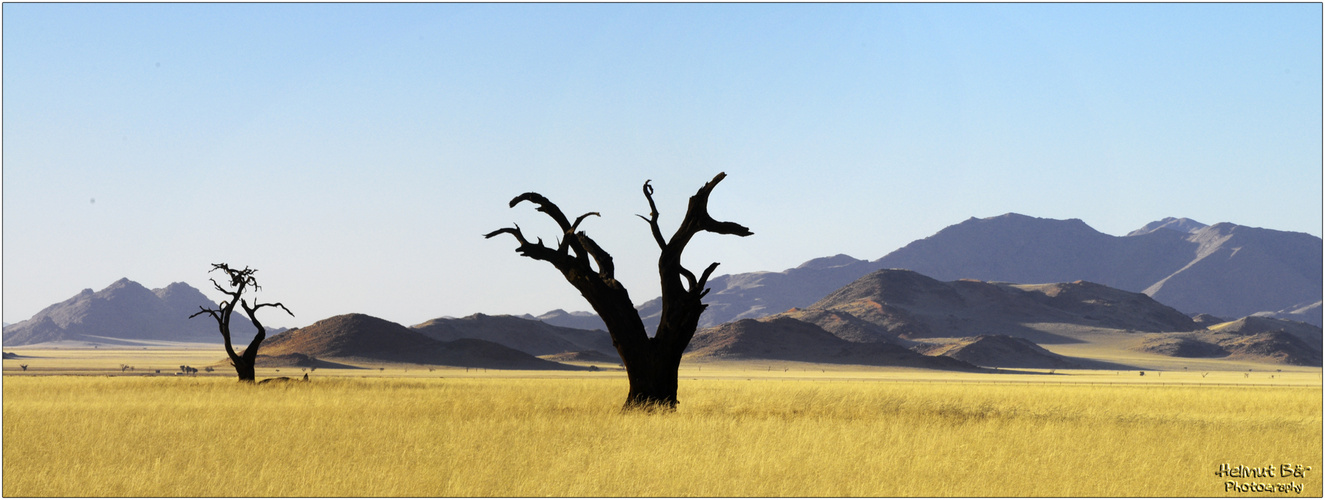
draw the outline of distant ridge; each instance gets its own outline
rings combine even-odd
[[[562,327],[586,330],[599,330],[606,331],[607,327],[595,313],[581,311],[569,312],[560,309],[556,309],[535,317],[528,314],[519,317],[525,319],[538,320],[550,325]]]
[[[892,252],[878,261],[883,267],[911,269],[941,280],[971,279],[1025,283],[1045,283],[1084,280],[1134,292],[1142,292],[1187,314],[1206,313],[1223,317],[1241,317],[1321,301],[1322,282],[1322,239],[1311,235],[1220,223],[1209,226],[1185,219],[1164,219],[1121,238],[1100,233],[1079,220],[1040,219],[1012,213],[985,219],[970,219]],[[1322,322],[1317,313],[1311,322],[1318,325]]]

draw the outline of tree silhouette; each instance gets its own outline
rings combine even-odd
[[[221,302],[217,309],[210,309],[200,306],[200,311],[190,316],[192,318],[207,313],[216,320],[228,355],[237,372],[240,381],[254,382],[255,378],[255,364],[259,346],[265,338],[265,329],[256,316],[256,312],[263,307],[277,307],[294,316],[282,303],[256,303],[252,308],[242,296],[249,286],[254,292],[260,289],[254,275],[257,270],[246,267],[242,270],[233,269],[225,263],[213,264],[212,272],[219,270],[226,273],[230,281],[228,289],[219,284],[214,278],[210,279],[216,289],[231,298]],[[237,304],[241,306],[257,330],[256,335],[243,353],[237,354],[232,346],[230,328],[232,314]]]
[[[557,223],[562,232],[556,248],[545,247],[541,238],[534,242],[528,242],[517,225],[496,230],[484,236],[490,238],[503,233],[512,235],[519,243],[516,252],[532,259],[549,262],[586,298],[605,324],[626,370],[630,386],[625,407],[657,407],[674,408],[677,403],[678,368],[683,353],[694,334],[701,314],[707,306],[700,300],[709,292],[705,285],[719,263],[712,263],[698,277],[681,265],[682,252],[691,239],[700,232],[746,236],[753,234],[749,229],[737,223],[716,221],[708,214],[707,203],[711,192],[726,174],[719,173],[690,198],[687,211],[679,227],[669,241],[665,239],[658,223],[658,214],[650,181],[644,182],[643,191],[651,210],[648,217],[640,215],[648,224],[661,252],[658,265],[662,288],[662,316],[654,337],[649,337],[625,287],[615,278],[612,257],[583,232],[577,231],[579,224],[589,216],[599,216],[598,212],[588,212],[571,222],[556,205],[538,193],[529,192],[514,198],[509,204],[512,208],[524,201],[530,201]]]

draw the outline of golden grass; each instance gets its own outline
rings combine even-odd
[[[1256,466],[1286,463],[1312,466],[1305,478],[1268,478],[1258,482],[1303,484],[1302,496],[1321,496],[1321,389],[1316,387],[977,384],[962,382],[890,382],[863,380],[731,379],[685,380],[679,410],[668,414],[622,413],[625,381],[615,378],[316,378],[309,384],[252,386],[226,378],[102,377],[5,377],[3,391],[4,496],[1025,496],[1232,496],[1216,473],[1221,464]]]

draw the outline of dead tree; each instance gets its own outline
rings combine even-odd
[[[536,192],[524,193],[508,203],[512,208],[524,201],[532,202],[557,223],[562,233],[555,249],[545,246],[541,238],[534,242],[528,241],[517,226],[499,229],[484,236],[490,238],[503,233],[512,235],[518,242],[517,253],[533,259],[549,262],[584,296],[606,325],[627,373],[630,387],[625,407],[675,407],[677,401],[678,368],[683,353],[694,335],[701,314],[707,306],[700,300],[709,292],[705,285],[719,263],[712,263],[698,277],[681,265],[682,252],[693,236],[701,232],[745,236],[753,234],[749,229],[737,223],[716,221],[708,214],[707,203],[711,192],[726,174],[719,173],[690,198],[687,211],[679,227],[670,239],[665,239],[658,223],[659,214],[652,196],[653,188],[647,180],[642,188],[651,210],[648,217],[640,215],[649,225],[653,236],[661,251],[658,264],[662,296],[662,316],[654,336],[650,337],[625,287],[615,279],[612,257],[583,232],[577,230],[582,220],[598,212],[589,212],[570,221],[554,203]]]
[[[214,278],[210,279],[216,289],[230,297],[231,299],[222,301],[216,309],[210,309],[200,306],[200,311],[190,316],[192,318],[206,313],[216,320],[224,342],[224,346],[232,364],[236,370],[240,381],[253,382],[255,378],[255,363],[260,344],[265,338],[265,329],[256,316],[256,312],[263,307],[277,307],[294,316],[282,303],[256,303],[252,308],[242,296],[250,286],[254,292],[260,289],[254,275],[257,271],[246,266],[243,270],[233,269],[224,263],[214,264],[212,271],[220,270],[226,273],[230,281],[229,289],[220,285]],[[241,306],[257,330],[257,334],[242,353],[236,353],[232,346],[230,329],[232,314],[237,304]]]

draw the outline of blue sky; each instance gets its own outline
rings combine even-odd
[[[615,256],[619,276],[638,304],[657,296],[656,247],[640,215],[649,211],[639,187],[652,178],[665,234],[680,220],[688,196],[720,170],[729,175],[712,195],[711,213],[750,226],[752,237],[701,235],[686,249],[687,264],[696,271],[718,260],[718,274],[790,268],[812,258],[842,253],[871,260],[962,220],[1012,212],[1057,219],[1077,218],[1115,236],[1167,216],[1322,234],[1321,4],[679,4],[8,4],[3,6],[3,317],[15,323],[86,288],[100,289],[124,276],[155,289],[180,280],[203,289],[211,261],[258,268],[263,300],[284,301],[298,316],[267,321],[297,327],[337,314],[363,312],[409,325],[435,317],[589,309],[550,265],[520,257],[511,238],[483,240],[483,233],[518,222],[528,235],[554,240],[553,223],[527,205],[507,209],[508,200],[525,191],[541,191],[569,213],[602,212],[581,227]]]

